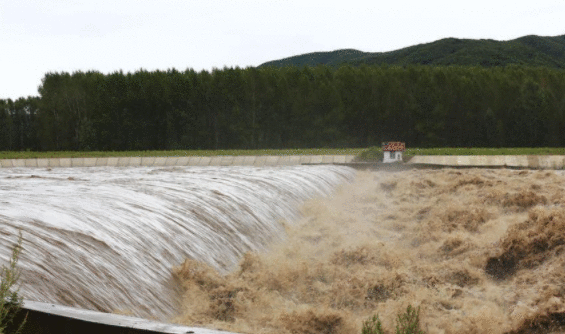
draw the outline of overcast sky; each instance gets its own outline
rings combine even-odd
[[[190,67],[198,71],[216,68],[257,66],[264,62],[310,52],[352,48],[368,52],[384,52],[448,37],[461,38],[507,40],[527,35],[554,36],[565,34],[565,0],[509,1],[490,0],[458,1],[415,1],[393,0],[387,1],[266,0],[0,0],[0,98],[16,98],[35,94],[45,72],[67,72],[95,70],[107,73],[122,69],[126,73],[143,68],[149,70],[176,68],[180,71]]]

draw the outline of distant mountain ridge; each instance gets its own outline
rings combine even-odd
[[[346,64],[357,66],[362,64],[375,65],[385,64],[402,66],[413,64],[443,66],[453,65],[490,67],[511,65],[544,66],[552,68],[565,68],[565,35],[550,37],[530,35],[511,40],[505,41],[447,38],[428,43],[416,45],[392,51],[371,53],[352,49],[345,49],[327,52],[317,52],[299,55],[267,62],[259,67],[312,66],[323,64],[335,67]]]

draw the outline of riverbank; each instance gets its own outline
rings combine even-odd
[[[262,155],[260,156],[185,156],[179,157],[175,156],[165,157],[121,157],[57,158],[8,159],[4,159],[0,160],[0,166],[3,168],[20,167],[39,167],[43,168],[56,167],[93,167],[98,166],[121,167],[143,166],[147,167],[156,166],[255,166],[257,167],[268,166],[300,165],[305,164],[339,164],[352,163],[356,155]]]
[[[565,169],[565,155],[436,155],[432,156],[424,155],[413,156],[408,162],[407,165],[434,165],[440,167],[470,167],[493,168],[520,168],[543,169]]]
[[[508,168],[541,169],[565,169],[565,155],[419,155],[408,158],[407,162],[399,164],[386,164],[378,162],[358,162],[354,154],[344,154],[338,155],[326,154],[324,155],[258,155],[254,156],[246,155],[234,156],[230,155],[210,156],[167,156],[141,157],[137,156],[129,157],[85,157],[61,158],[0,159],[0,168],[28,167],[33,168],[84,167],[122,167],[143,166],[147,167],[184,166],[253,166],[257,167],[272,166],[305,165],[333,164],[350,166],[359,169],[383,169],[387,170],[421,168],[442,168],[446,167],[463,168]]]

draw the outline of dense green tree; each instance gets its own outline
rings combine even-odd
[[[338,147],[379,145],[382,141],[403,140],[410,146],[559,146],[565,143],[565,70],[513,66],[492,68],[452,66],[442,67],[420,66],[344,66],[336,68],[321,65],[316,67],[254,68],[227,68],[196,72],[192,70],[181,72],[174,69],[150,72],[142,69],[133,73],[114,72],[106,75],[98,72],[46,73],[39,90],[39,97],[0,101],[0,149],[15,150],[113,150]]]
[[[7,100],[0,100],[0,150],[12,150],[12,135],[11,137],[12,129],[12,121],[10,113],[10,107],[13,103],[10,98]]]

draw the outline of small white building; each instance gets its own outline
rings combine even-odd
[[[405,142],[383,142],[382,145],[383,155],[384,153],[383,159],[383,163],[403,162],[402,154],[405,150]]]

